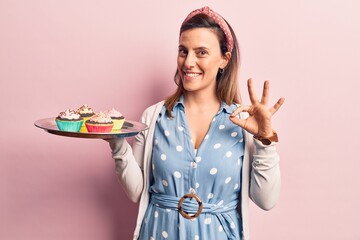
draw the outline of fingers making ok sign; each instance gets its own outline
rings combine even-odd
[[[234,123],[241,127],[245,130],[254,135],[258,135],[264,137],[271,137],[274,132],[272,128],[271,121],[272,116],[277,112],[286,99],[280,98],[274,105],[273,107],[268,108],[269,92],[269,81],[265,81],[264,83],[262,96],[260,101],[255,93],[252,79],[249,79],[247,83],[248,87],[249,97],[252,105],[245,105],[238,108],[231,114],[230,119]],[[240,112],[247,112],[249,115],[249,117],[245,119],[240,119],[236,117]]]

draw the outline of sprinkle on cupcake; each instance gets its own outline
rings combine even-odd
[[[90,107],[86,104],[83,105],[77,109],[77,113],[81,115],[83,117],[89,117],[95,114],[95,113],[91,107]]]
[[[80,120],[81,118],[80,114],[79,114],[75,111],[71,109],[67,109],[63,112],[60,112],[57,118],[63,120]]]

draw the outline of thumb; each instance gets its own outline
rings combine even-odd
[[[229,119],[235,124],[243,128],[245,128],[246,124],[246,119],[240,119],[236,116],[238,115],[231,115]]]

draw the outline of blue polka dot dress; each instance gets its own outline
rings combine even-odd
[[[144,218],[139,237],[142,240],[157,240],[161,239],[182,240],[207,240],[211,239],[218,240],[241,240],[242,220],[236,209],[239,202],[239,194],[241,186],[241,172],[244,149],[244,142],[242,129],[229,120],[230,114],[236,109],[235,105],[228,106],[223,102],[219,111],[214,117],[206,136],[198,149],[194,149],[186,119],[182,96],[173,109],[173,118],[167,118],[165,106],[159,115],[154,135],[154,144],[152,158],[153,179],[149,190],[151,199]],[[197,218],[191,219],[184,218],[178,211],[178,202],[184,195],[189,193],[196,194],[201,200],[203,204],[203,210]],[[191,215],[197,212],[199,206],[197,201],[192,197],[183,201],[183,210]]]

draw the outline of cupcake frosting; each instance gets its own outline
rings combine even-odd
[[[116,118],[120,118],[124,116],[120,113],[120,112],[113,108],[110,110],[105,111],[105,114],[109,116],[110,117]]]
[[[100,113],[93,115],[89,120],[90,122],[103,123],[112,123],[111,117],[104,113],[105,112],[100,112]]]
[[[77,113],[82,114],[93,114],[94,112],[92,108],[85,104],[83,105],[79,108],[78,107]]]
[[[60,112],[58,116],[59,120],[60,119],[75,120],[80,119],[80,114],[79,114],[75,111],[71,109],[68,109],[63,112]]]

